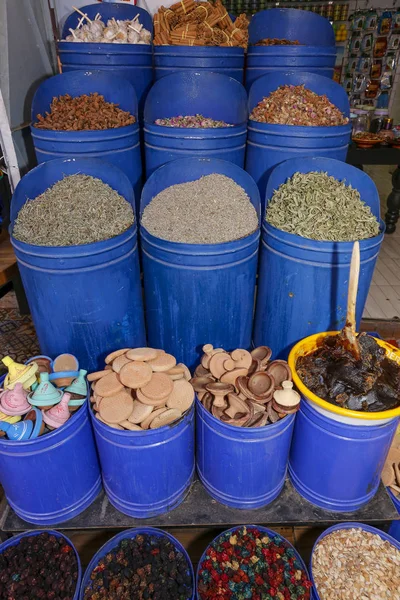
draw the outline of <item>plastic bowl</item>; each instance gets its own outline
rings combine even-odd
[[[387,422],[400,416],[400,406],[390,410],[370,413],[361,411],[356,411],[342,408],[333,404],[317,396],[307,388],[297,374],[296,367],[297,359],[312,352],[317,348],[320,341],[327,336],[337,335],[339,332],[324,332],[312,335],[302,340],[295,345],[290,352],[288,362],[292,372],[294,383],[302,395],[304,400],[313,404],[314,408],[325,416],[334,420],[351,425],[370,426],[382,424]],[[386,356],[400,365],[400,350],[382,340],[375,338],[377,343],[386,350]]]

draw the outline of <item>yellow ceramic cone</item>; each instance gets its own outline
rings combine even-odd
[[[8,368],[8,373],[4,381],[4,388],[12,390],[17,382],[21,382],[25,390],[29,390],[31,386],[37,380],[35,375],[38,369],[38,365],[36,363],[32,363],[29,365],[17,364],[11,357],[7,356],[2,359],[3,364]]]

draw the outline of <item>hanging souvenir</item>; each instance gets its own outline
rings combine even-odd
[[[392,25],[392,15],[391,11],[384,11],[381,16],[379,20],[378,29],[378,34],[381,35],[388,35],[391,29]]]
[[[377,29],[378,21],[378,15],[376,10],[371,9],[366,15],[365,22],[365,30],[370,31],[374,31]]]
[[[364,54],[371,54],[373,45],[373,35],[374,34],[370,33],[363,36],[361,44],[361,49]]]
[[[387,48],[387,38],[385,37],[379,37],[375,40],[374,51],[374,57],[380,58],[384,56],[386,52]]]
[[[382,60],[374,60],[371,67],[371,71],[370,73],[371,79],[378,79],[381,77],[382,71]]]

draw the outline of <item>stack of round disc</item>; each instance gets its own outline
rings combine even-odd
[[[97,419],[114,428],[138,431],[158,428],[172,423],[180,418],[192,406],[195,394],[193,387],[189,381],[192,375],[185,365],[176,363],[175,357],[163,351],[145,347],[141,348],[116,350],[106,357],[104,370],[92,373],[87,377],[91,384],[91,400]]]

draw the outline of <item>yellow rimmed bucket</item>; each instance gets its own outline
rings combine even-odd
[[[400,406],[394,409],[378,412],[372,412],[356,411],[342,408],[327,401],[317,396],[307,388],[297,374],[296,365],[298,358],[309,354],[315,350],[320,346],[322,340],[327,336],[338,335],[339,331],[329,331],[315,334],[304,339],[297,343],[291,350],[288,361],[293,375],[293,380],[304,400],[312,404],[314,408],[321,414],[336,421],[352,425],[369,426],[382,424],[390,421],[400,416]],[[400,350],[388,343],[380,339],[374,338],[379,345],[385,349],[387,357],[400,365]]]

